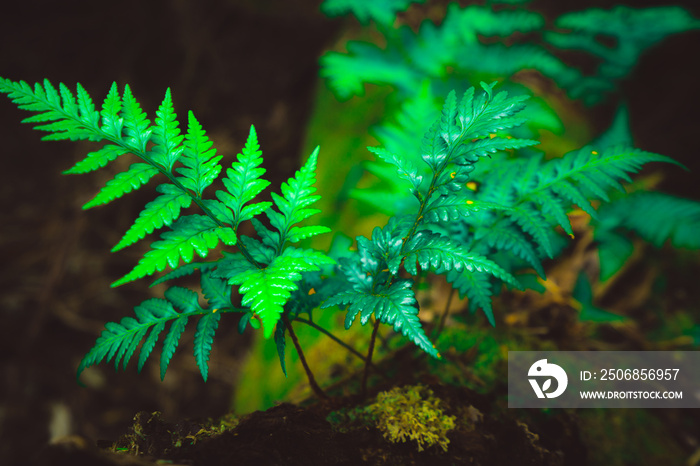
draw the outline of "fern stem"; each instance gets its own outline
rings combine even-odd
[[[453,297],[455,293],[455,289],[451,288],[450,294],[449,294],[447,302],[443,311],[441,315],[437,326],[432,338],[434,340],[440,335],[444,327],[447,317],[449,314],[449,310]]]
[[[361,389],[361,397],[362,399],[366,398],[367,392],[367,385],[369,373],[369,369],[372,363],[372,359],[376,338],[378,332],[379,324],[380,323],[379,319],[375,319],[372,333],[371,337],[367,356],[365,362],[365,367],[362,380]]]
[[[303,366],[312,389],[317,396],[322,399],[328,399],[328,395],[323,391],[317,383],[309,367],[297,337],[292,327],[291,322],[286,314],[282,314],[282,319],[289,333]]]
[[[311,321],[298,317],[293,320],[306,324],[327,336],[338,344],[342,346],[352,354],[365,361],[365,356],[355,349],[334,335],[329,331],[325,329],[317,324]],[[370,362],[373,369],[375,369],[374,365]]]

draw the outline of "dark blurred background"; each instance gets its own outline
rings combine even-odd
[[[137,410],[162,411],[167,419],[220,416],[228,409],[236,384],[237,370],[249,340],[236,334],[236,317],[222,319],[212,354],[209,382],[204,384],[191,356],[191,332],[184,337],[163,383],[159,380],[157,364],[150,361],[140,376],[133,365],[118,374],[106,364],[84,372],[81,388],[73,377],[79,362],[107,322],[131,314],[133,306],[152,296],[158,296],[162,289],[145,289],[141,281],[112,290],[108,285],[131,269],[149,242],[112,255],[108,253],[154,192],[146,189],[128,195],[115,204],[85,212],[80,209],[112,175],[128,166],[121,159],[102,173],[77,177],[60,175],[93,146],[68,142],[41,143],[39,133],[18,122],[27,115],[4,98],[0,102],[2,165],[0,172],[0,252],[4,260],[0,273],[0,457],[15,465],[56,436],[79,434],[91,440],[114,439],[124,432]],[[172,90],[176,110],[182,119],[191,108],[222,154],[232,156],[241,149],[251,123],[257,127],[273,187],[288,177],[297,166],[318,80],[318,57],[335,43],[344,27],[354,22],[328,19],[319,12],[320,1],[300,0],[123,1],[110,3],[89,1],[43,2],[17,2],[0,16],[0,76],[32,83],[48,77],[53,83],[82,84],[99,104],[112,82],[129,85],[149,116],[153,115],[167,87]],[[670,155],[693,169],[693,176],[680,171],[661,185],[668,192],[697,198],[700,163],[697,152],[700,34],[696,32],[673,37],[643,56],[634,77],[624,82],[620,89],[628,99],[638,148]],[[550,0],[533,2],[535,9],[554,15],[591,6],[612,6],[608,1],[561,2]],[[605,105],[591,114],[605,126],[613,114]],[[664,0],[634,0],[630,7],[662,5]],[[697,0],[686,0],[685,5],[696,17],[700,16]]]

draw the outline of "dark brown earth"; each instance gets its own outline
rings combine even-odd
[[[482,395],[464,388],[448,388],[429,375],[422,379],[456,411],[464,404],[476,407],[485,417],[477,430],[451,432],[449,453],[434,450],[418,453],[412,444],[391,445],[372,426],[341,434],[325,419],[330,411],[357,403],[356,399],[339,397],[325,403],[285,404],[241,418],[236,429],[205,437],[200,431],[228,412],[242,358],[250,343],[246,337],[224,338],[237,332],[235,319],[222,320],[212,358],[210,380],[204,385],[186,350],[175,355],[165,383],[152,371],[138,375],[133,367],[119,374],[106,366],[80,388],[73,377],[79,361],[108,321],[118,320],[138,303],[158,293],[135,286],[109,289],[109,283],[129,270],[143,251],[134,250],[112,256],[107,253],[153,193],[144,191],[126,197],[117,205],[82,213],[80,208],[106,180],[108,175],[73,178],[58,175],[84,155],[86,147],[68,143],[43,143],[36,132],[18,122],[27,115],[0,101],[0,140],[3,144],[0,177],[0,313],[0,464],[84,465],[152,464],[160,458],[187,465],[257,464],[587,464],[609,445],[596,439],[615,434],[610,440],[632,452],[641,449],[645,453],[615,464],[640,464],[635,458],[691,458],[698,449],[699,416],[695,412],[609,413],[594,421],[589,413],[509,411],[502,406],[504,385]],[[82,83],[93,96],[103,96],[112,82],[128,83],[151,116],[167,87],[171,86],[178,114],[193,108],[221,152],[236,153],[252,122],[264,137],[263,148],[274,186],[296,168],[317,82],[317,57],[339,37],[346,23],[328,20],[318,12],[318,0],[212,0],[204,5],[186,1],[44,2],[18,2],[0,12],[0,76],[16,80]],[[698,309],[697,256],[676,258],[666,250],[643,261],[607,295],[609,306],[622,308],[641,323],[636,328],[581,328],[570,317],[571,310],[541,302],[505,311],[498,326],[551,327],[545,338],[574,345],[639,348],[660,319],[650,308],[670,313],[679,308]],[[673,38],[643,58],[635,78],[621,86],[633,114],[637,146],[674,157],[697,173],[700,169],[695,144],[700,100],[696,52],[700,47],[698,32]],[[670,193],[698,198],[696,177],[668,174],[660,186]],[[656,457],[645,451],[648,438],[630,426],[641,425],[668,441]],[[143,458],[107,452],[114,443],[125,446],[135,439]],[[591,115],[602,129],[608,123],[612,110],[604,107]],[[671,284],[662,295],[652,294],[652,286],[660,276]],[[535,2],[554,12],[563,2]],[[577,8],[609,4],[603,1],[579,2]],[[419,377],[393,381],[402,385],[422,381]],[[636,1],[635,6],[660,4],[664,2]],[[685,4],[700,17],[694,0]],[[173,439],[186,439],[173,449]]]

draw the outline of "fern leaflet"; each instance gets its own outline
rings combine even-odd
[[[156,270],[163,271],[168,264],[172,269],[177,268],[181,259],[186,263],[191,263],[195,250],[200,257],[204,258],[208,255],[208,251],[216,247],[220,241],[228,245],[234,245],[237,241],[236,235],[231,228],[219,226],[214,220],[209,217],[201,215],[190,215],[179,219],[172,226],[172,230],[161,234],[161,240],[151,243],[151,250],[143,257],[132,271],[111,285],[116,286],[153,274]]]
[[[248,138],[242,153],[238,154],[238,161],[233,163],[232,167],[227,170],[227,177],[223,181],[227,191],[217,191],[216,196],[232,211],[232,215],[227,216],[235,231],[240,222],[251,219],[269,207],[271,202],[260,202],[244,206],[244,204],[252,200],[271,183],[259,177],[265,173],[265,169],[261,168],[262,159],[255,129],[251,126]]]

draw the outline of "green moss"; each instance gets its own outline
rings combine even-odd
[[[449,442],[446,434],[455,427],[456,416],[445,415],[440,399],[436,398],[432,390],[419,384],[412,386],[406,386],[379,393],[375,403],[365,408],[366,412],[371,415],[379,429],[386,439],[394,443],[410,441],[417,443],[418,451],[422,451],[427,447],[438,445],[446,452]]]

